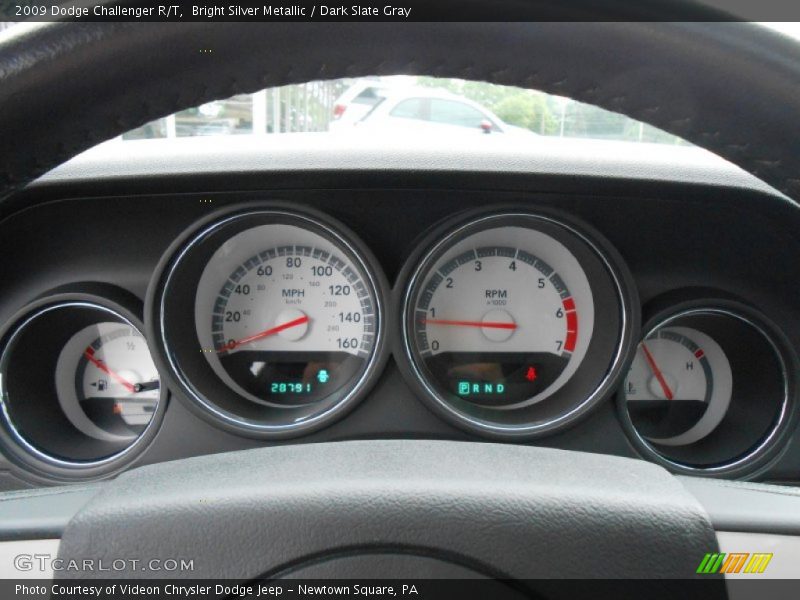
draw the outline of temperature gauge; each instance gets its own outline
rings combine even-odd
[[[717,427],[725,415],[731,400],[733,380],[729,361],[719,344],[703,332],[687,327],[666,327],[654,331],[640,344],[625,383],[625,393],[631,418],[640,434],[650,441],[658,444],[674,446],[690,444],[701,440]]]
[[[158,374],[142,334],[128,324],[115,322],[100,322],[80,330],[69,340],[60,353],[56,368],[56,386],[58,398],[65,415],[75,427],[85,434],[96,439],[111,442],[133,440],[141,434],[152,418],[160,397],[160,384]]]
[[[703,299],[685,301],[683,310],[670,307],[654,316],[644,338],[640,343],[618,397],[621,418],[635,446],[646,456],[676,471],[709,474],[744,474],[767,462],[780,448],[781,435],[787,426],[795,384],[787,377],[788,367],[795,359],[780,331],[752,308],[729,300],[715,299],[720,306],[706,306]]]

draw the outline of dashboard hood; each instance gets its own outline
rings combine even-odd
[[[203,173],[220,175],[250,172],[316,171],[350,170],[357,171],[404,171],[480,173],[517,173],[529,175],[563,175],[704,184],[743,188],[783,196],[777,190],[724,159],[698,147],[594,140],[493,135],[458,139],[458,143],[438,137],[403,137],[391,139],[362,135],[346,135],[322,133],[300,133],[259,136],[199,137],[158,140],[110,141],[90,149],[41,177],[37,184],[63,183],[94,178],[133,178]]]

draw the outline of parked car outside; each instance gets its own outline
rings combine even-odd
[[[328,126],[330,131],[348,130],[365,116],[378,104],[384,100],[389,91],[391,84],[382,81],[374,78],[361,78],[343,92],[334,103],[332,119]]]
[[[434,88],[414,87],[382,87],[378,84],[362,84],[352,94],[350,89],[342,95],[352,97],[351,104],[342,109],[344,114],[331,126],[331,131],[343,131],[355,128],[361,132],[384,133],[395,135],[427,135],[445,134],[450,135],[466,132],[480,134],[513,134],[536,135],[531,131],[508,124],[482,105],[452,93]]]

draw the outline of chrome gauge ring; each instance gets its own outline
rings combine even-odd
[[[567,425],[591,409],[614,386],[628,357],[638,322],[636,294],[629,274],[612,248],[587,226],[551,213],[505,212],[466,215],[453,225],[433,231],[423,245],[424,251],[408,261],[402,292],[401,350],[410,381],[433,409],[463,428],[495,437],[534,437]]]
[[[294,211],[277,205],[250,206],[224,210],[190,229],[167,254],[149,292],[148,307],[159,357],[166,371],[201,415],[221,426],[256,437],[300,435],[329,423],[342,415],[360,399],[373,382],[385,357],[385,280],[368,250],[344,226],[316,213]]]
[[[789,365],[795,360],[789,347],[778,330],[752,308],[722,300],[691,302],[662,311],[650,319],[618,398],[621,419],[636,447],[647,457],[676,471],[713,475],[750,474],[774,455],[792,414],[795,386]]]
[[[13,460],[31,473],[57,479],[91,479],[114,472],[138,456],[156,434],[165,409],[167,394],[151,356],[148,344],[142,333],[143,326],[132,310],[108,298],[79,293],[66,293],[45,297],[23,309],[0,336],[0,400],[2,404],[0,440]]]

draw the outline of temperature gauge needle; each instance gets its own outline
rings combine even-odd
[[[280,333],[280,332],[306,323],[310,321],[309,316],[306,315],[247,337],[237,340],[233,340],[217,350],[217,352],[224,352],[232,350],[240,346]]]
[[[656,378],[664,393],[666,398],[669,400],[673,400],[673,393],[665,379],[661,371],[658,367],[651,353],[645,344],[642,343],[643,352],[650,368]]]
[[[89,347],[84,353],[86,358],[99,369],[117,381],[122,385],[131,393],[137,391],[134,385],[130,382],[112,370],[103,362],[95,357],[93,348]]]
[[[503,322],[473,321],[451,320],[437,319],[424,319],[421,323],[426,324],[480,328],[501,329],[515,330],[518,326],[514,323]]]

